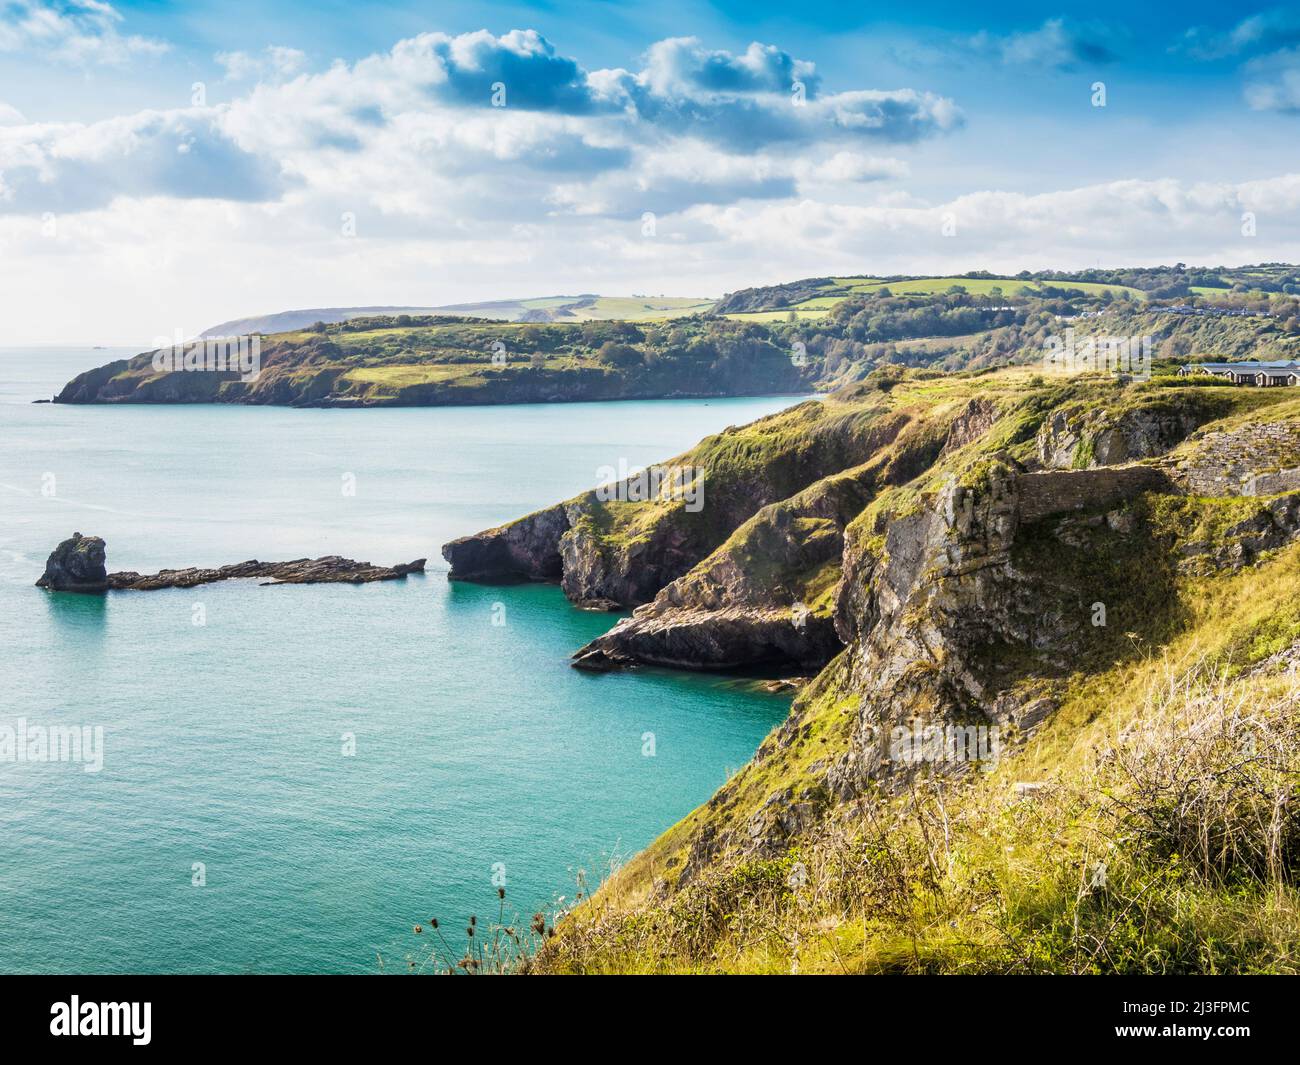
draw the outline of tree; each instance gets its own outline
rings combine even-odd
[[[643,361],[641,351],[629,345],[608,341],[599,348],[597,358],[604,364],[621,368],[626,368],[636,365],[640,365]]]

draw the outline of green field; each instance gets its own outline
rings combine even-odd
[[[938,278],[916,278],[898,281],[888,281],[870,278],[831,278],[832,282],[850,289],[854,292],[870,292],[885,286],[894,295],[928,295],[941,294],[954,286],[960,286],[972,295],[989,295],[995,288],[1010,296],[1023,289],[1031,293],[1040,293],[1046,284],[1051,287],[1077,289],[1089,295],[1099,295],[1108,290],[1117,295],[1124,291],[1136,298],[1143,298],[1141,290],[1124,286],[1075,281],[1058,281],[1048,283],[1017,279],[1003,279],[942,277]],[[829,297],[817,297],[818,301]]]
[[[1140,290],[1121,285],[1102,285],[1089,281],[1059,281],[1053,282],[1023,281],[1018,278],[966,277],[912,277],[902,281],[885,281],[878,277],[831,277],[826,283],[833,294],[811,297],[779,311],[739,311],[726,316],[737,321],[784,321],[792,310],[802,319],[818,319],[850,296],[870,294],[881,289],[888,289],[890,295],[942,295],[954,287],[959,287],[971,295],[992,295],[995,288],[1006,296],[1023,295],[1042,295],[1045,286],[1077,290],[1095,297],[1107,291],[1115,295],[1126,293],[1143,300],[1145,296]]]
[[[731,320],[753,322],[779,322],[788,320],[792,311],[801,320],[816,320],[825,316],[830,307],[823,309],[818,308],[810,309],[804,303],[797,306],[779,310],[730,313],[722,316]],[[834,299],[830,306],[843,301],[840,299]]]
[[[568,313],[556,314],[556,321],[578,322],[590,320],[623,320],[630,321],[663,319],[707,312],[714,306],[715,301],[691,297],[602,297],[596,299],[592,305],[582,307],[569,305]]]
[[[941,295],[956,286],[972,296],[991,296],[997,289],[1008,298],[1019,295],[1043,295],[1046,287],[1076,289],[1090,296],[1098,296],[1108,291],[1115,295],[1126,293],[1136,299],[1144,299],[1145,295],[1138,289],[1125,286],[1077,281],[1061,281],[1048,283],[1015,279],[968,278],[956,277],[917,278],[889,281],[878,278],[833,277],[826,281],[824,287],[831,291],[826,295],[814,296],[779,310],[746,311],[727,314],[728,318],[741,321],[769,322],[786,320],[793,309],[800,319],[817,319],[851,296],[870,294],[883,288],[895,296],[924,296]]]

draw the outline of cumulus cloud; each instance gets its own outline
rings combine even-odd
[[[143,113],[92,124],[24,124],[0,126],[0,168],[6,179],[0,194],[0,210],[33,213],[79,211],[101,207],[120,196],[264,200],[280,195],[286,185],[275,162],[243,152],[221,131],[216,115],[207,109]]]
[[[629,215],[746,199],[790,196],[830,156],[839,156],[817,180],[866,181],[885,177],[854,144],[915,142],[958,127],[963,118],[952,100],[916,89],[824,91],[813,65],[770,45],[753,44],[741,54],[707,49],[695,38],[667,39],[649,48],[638,72],[617,69],[586,71],[532,29],[497,36],[481,31],[454,36],[429,32],[399,42],[387,52],[308,73],[304,53],[283,47],[217,56],[232,81],[254,81],[230,102],[208,107],[144,113],[94,123],[0,126],[0,166],[9,172],[0,209],[31,212],[91,209],[122,195],[277,201],[293,188],[328,211],[374,209],[384,216],[406,215],[442,227],[488,226],[491,218],[517,220],[553,213]],[[799,162],[768,160],[767,155],[797,146]]]
[[[112,6],[99,0],[3,0],[0,4],[0,53],[24,53],[57,61],[83,65],[102,64],[119,66],[142,56],[158,55],[168,50],[166,42],[119,32],[122,15]]]
[[[621,105],[651,127],[677,131],[738,150],[754,150],[777,143],[808,143],[841,136],[907,143],[949,131],[962,125],[962,113],[950,99],[913,89],[883,90],[867,89],[824,94],[813,63],[796,59],[775,46],[753,44],[741,55],[706,48],[697,38],[672,38],[657,43],[647,51],[643,68],[635,74],[622,70],[595,71],[590,79],[605,100]]]
[[[815,93],[820,85],[813,63],[795,59],[775,46],[751,43],[745,53],[736,55],[723,50],[708,50],[697,37],[668,38],[653,45],[646,53],[646,64],[636,80],[653,95],[664,98],[683,98],[705,94],[790,93],[794,83],[801,82],[809,92]]]

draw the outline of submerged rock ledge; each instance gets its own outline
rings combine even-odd
[[[155,574],[142,574],[132,571],[107,573],[105,544],[101,537],[86,537],[78,532],[58,546],[48,559],[44,573],[35,585],[52,590],[98,593],[114,590],[156,590],[168,588],[185,588],[232,579],[262,579],[262,584],[365,583],[403,578],[410,573],[424,573],[426,558],[387,568],[334,555],[281,562],[246,561],[216,568],[164,569]]]

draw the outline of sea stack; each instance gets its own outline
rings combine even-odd
[[[60,543],[48,558],[43,576],[36,582],[37,586],[51,590],[87,593],[105,593],[109,586],[105,564],[106,558],[105,542],[102,538],[94,536],[86,537],[75,531],[72,537]]]

